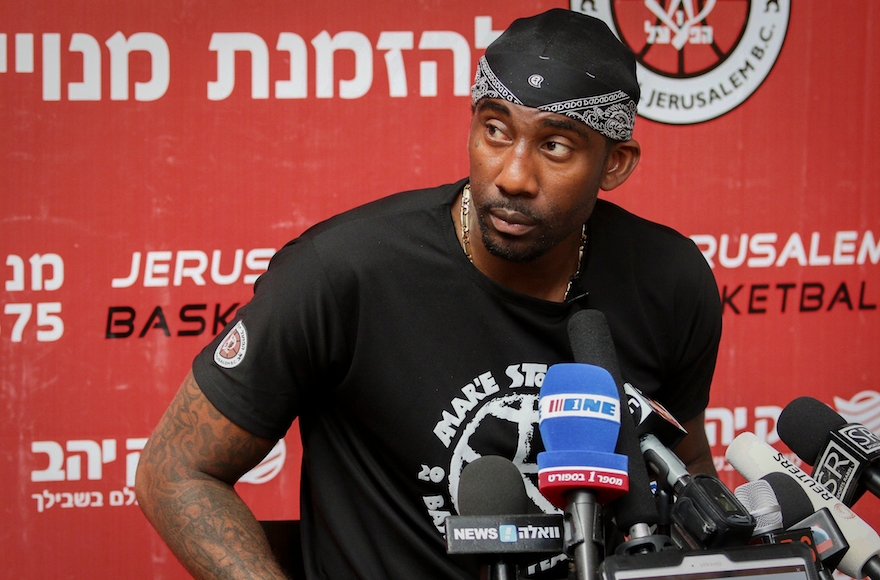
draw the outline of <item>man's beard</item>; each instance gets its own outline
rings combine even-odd
[[[495,231],[496,237],[492,237],[485,216],[488,212],[487,207],[485,211],[476,211],[480,229],[482,242],[486,250],[492,255],[514,263],[527,263],[537,260],[571,234],[561,234],[558,230],[558,223],[551,215],[549,220],[542,219],[523,208],[508,208],[519,212],[536,221],[539,231],[538,237],[526,241],[520,240],[515,240],[511,243],[504,243],[504,239],[513,239],[500,232]]]

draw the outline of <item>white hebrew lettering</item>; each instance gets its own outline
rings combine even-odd
[[[470,59],[470,49],[465,38],[455,31],[427,31],[422,34],[419,44],[419,49],[437,50],[442,49],[451,50],[453,54],[453,95],[458,96],[466,96],[470,94]],[[433,74],[436,76],[436,69]]]
[[[68,82],[68,101],[101,101],[101,52],[99,43],[93,36],[83,33],[74,33],[70,39],[69,52],[82,52],[83,66],[82,82]]]
[[[475,41],[474,45],[476,49],[485,49],[495,40],[500,36],[503,31],[492,29],[492,16],[477,16],[474,20]]]
[[[140,101],[152,101],[161,98],[168,89],[170,78],[170,58],[168,46],[164,39],[157,34],[146,32],[135,33],[127,39],[119,30],[105,42],[110,51],[110,100],[128,100],[129,92],[129,54],[133,51],[145,51],[149,53],[151,58],[151,79],[146,82],[135,82],[135,100]]]
[[[19,255],[8,255],[6,261],[6,265],[12,267],[13,275],[11,279],[5,282],[5,290],[10,292],[13,291],[20,291],[24,290],[24,282],[25,278],[24,261]]]
[[[60,34],[56,33],[47,33],[42,35],[42,97],[44,101],[60,101]]]
[[[382,32],[379,37],[376,48],[387,51],[384,57],[388,74],[389,90],[389,97],[404,97],[408,96],[407,82],[402,50],[412,50],[414,45],[414,34],[410,30],[400,32]]]
[[[146,444],[148,438],[131,438],[126,440],[126,449],[133,452],[126,455],[126,486],[134,487],[137,467],[140,456],[140,452]]]
[[[53,291],[58,289],[63,285],[64,279],[64,263],[62,258],[58,254],[51,253],[43,255],[35,254],[29,258],[31,269],[31,290],[40,290]],[[44,281],[43,276],[43,270],[44,266],[50,266],[52,270],[52,276]]]
[[[331,37],[326,30],[318,34],[311,42],[316,50],[316,98],[332,98],[334,94],[334,54],[337,50],[346,49],[354,52],[355,62],[355,74],[353,79],[339,81],[339,97],[345,99],[353,99],[360,98],[368,92],[372,84],[372,47],[368,39],[364,34],[354,31],[343,31]]]
[[[425,97],[434,97],[438,95],[438,90],[437,71],[438,69],[436,61],[422,61],[420,64],[420,96]]]
[[[37,508],[39,514],[46,509],[51,508],[55,503],[60,501],[60,494],[52,494],[47,490],[43,490],[42,494],[32,494],[31,497],[37,500]]]
[[[35,470],[31,472],[31,482],[64,481],[65,477],[65,473],[62,468],[64,463],[64,454],[63,449],[60,444],[54,441],[34,441],[31,445],[32,453],[44,453],[48,455],[49,459],[48,467],[41,470]]]
[[[711,447],[718,444],[728,445],[734,438],[736,432],[747,427],[747,409],[744,407],[738,407],[732,410],[724,408],[707,408],[705,416],[707,438]],[[719,438],[718,427],[720,424],[720,440]]]
[[[776,426],[778,418],[782,411],[782,408],[778,406],[757,406],[754,411],[755,419],[754,427],[753,431],[756,436],[763,441],[771,445],[780,441]]]
[[[208,99],[216,101],[228,98],[234,89],[235,81],[235,52],[249,52],[251,59],[251,95],[253,99],[266,99],[269,95],[268,60],[268,49],[264,40],[258,35],[251,33],[213,33],[209,46],[209,50],[217,52],[217,81],[209,81],[208,86]]]
[[[281,32],[275,49],[286,51],[290,54],[290,79],[275,81],[275,97],[281,99],[298,99],[307,97],[307,48],[305,42],[299,35],[288,32]]]
[[[720,443],[725,445],[730,443],[734,437],[734,425],[733,414],[729,409],[721,408],[707,408],[705,415],[707,438],[711,447]],[[718,427],[720,424],[721,438],[718,437]]]
[[[15,36],[15,72],[20,73],[34,73],[33,43],[33,34],[29,33],[17,33]]]
[[[100,480],[102,476],[102,452],[101,448],[97,442],[89,440],[72,440],[67,442],[66,448],[69,453],[73,453],[82,452],[86,454],[87,464],[87,478],[90,480]],[[80,470],[81,460],[79,455],[69,455],[67,458],[67,479],[70,481],[81,479],[81,474]]]

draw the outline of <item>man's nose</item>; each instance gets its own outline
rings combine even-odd
[[[509,195],[535,195],[537,191],[536,161],[534,157],[534,151],[526,143],[516,143],[505,152],[501,169],[495,180],[495,185],[503,192]]]

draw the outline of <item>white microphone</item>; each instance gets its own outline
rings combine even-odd
[[[839,570],[854,578],[863,578],[867,576],[874,580],[880,580],[880,536],[869,525],[835,497],[831,493],[785,457],[783,454],[761,440],[752,433],[742,433],[733,440],[726,452],[726,458],[734,468],[749,481],[754,481],[768,474],[777,472],[787,474],[805,490],[812,504],[815,509],[828,508],[850,547],[838,566]]]

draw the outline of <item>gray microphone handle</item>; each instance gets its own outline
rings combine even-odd
[[[670,450],[666,447],[653,434],[647,433],[640,436],[640,447],[646,462],[672,489],[676,495],[690,482],[691,477],[686,468],[685,464]]]
[[[567,544],[573,551],[577,580],[596,580],[600,559],[600,545],[604,542],[596,535],[602,533],[601,518],[601,508],[596,501],[596,493],[586,489],[572,490],[566,494],[568,501],[565,511],[567,540]]]

